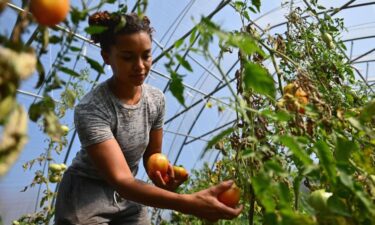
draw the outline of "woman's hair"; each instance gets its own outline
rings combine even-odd
[[[131,34],[139,32],[145,32],[152,38],[153,29],[150,25],[150,20],[145,16],[141,17],[134,13],[127,14],[111,13],[105,11],[101,12],[97,12],[90,16],[88,21],[90,26],[101,26],[106,28],[103,32],[90,35],[94,43],[100,43],[101,48],[105,51],[109,51],[111,45],[115,45],[116,37],[117,35],[126,34]]]

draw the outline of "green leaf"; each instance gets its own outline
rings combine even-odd
[[[332,152],[329,147],[328,144],[323,141],[318,141],[315,145],[316,150],[317,148],[317,154],[319,158],[320,164],[325,171],[326,171],[328,179],[332,181],[335,181],[336,175],[336,171],[335,164]]]
[[[181,104],[185,106],[185,102],[183,94],[184,92],[184,87],[182,81],[181,75],[180,75],[173,71],[169,71],[171,72],[171,79],[170,86],[169,88],[174,97],[176,97],[176,98],[180,103]]]
[[[233,127],[231,127],[222,131],[217,135],[212,138],[207,144],[200,157],[203,158],[203,157],[208,150],[210,149],[217,143],[225,137],[232,133],[234,131]]]
[[[64,102],[68,108],[73,108],[75,103],[76,97],[77,99],[77,94],[76,90],[74,90],[67,88],[61,95],[61,96],[64,101]]]
[[[302,150],[299,143],[294,137],[288,136],[281,136],[280,139],[281,143],[290,149],[295,156],[306,166],[310,165],[312,162],[312,161],[308,154]]]
[[[174,43],[174,46],[176,49],[180,47],[184,42],[185,39],[182,38],[178,40]]]
[[[178,54],[176,54],[175,58],[176,56],[176,58],[182,66],[186,69],[191,72],[193,71],[191,66],[187,60]]]
[[[338,138],[337,141],[337,145],[335,151],[335,158],[338,163],[347,163],[349,159],[351,152],[358,150],[358,146],[352,141],[346,140],[347,139]]]
[[[253,63],[247,62],[245,65],[244,76],[243,80],[244,80],[245,89],[248,90],[252,89],[256,92],[260,94],[262,94],[272,98],[273,99],[275,98],[276,90],[274,85],[274,81],[268,71],[259,65]]]
[[[81,50],[81,48],[73,46],[70,46],[69,49],[74,52],[80,52]]]
[[[234,6],[236,10],[240,12],[245,5],[244,2],[240,1],[236,1],[235,3],[234,1]]]
[[[30,120],[37,122],[37,121],[43,113],[49,111],[54,110],[55,106],[54,101],[49,97],[45,97],[44,99],[38,102],[34,103],[29,107],[29,111],[28,112]]]
[[[62,37],[56,36],[57,35],[53,35],[49,37],[49,42],[53,44],[56,44],[61,42],[62,41]]]
[[[265,208],[267,213],[268,212],[272,212],[274,211],[276,207],[276,203],[274,198],[272,194],[273,192],[270,177],[262,173],[259,174],[251,178],[251,180],[252,186],[257,197]]]
[[[190,35],[189,42],[190,46],[192,46],[196,38],[197,34],[197,27],[194,27]]]
[[[35,89],[39,88],[44,83],[45,79],[45,70],[43,65],[40,60],[40,57],[37,57],[37,63],[36,68],[38,72],[39,76],[38,81],[35,87]]]
[[[87,33],[92,35],[93,34],[99,34],[103,32],[108,29],[108,28],[104,26],[92,25],[88,27],[87,27],[84,29]]]
[[[253,0],[251,1],[254,6],[256,7],[258,12],[260,12],[261,0]]]
[[[333,195],[328,199],[327,203],[329,210],[339,215],[346,216],[351,216],[350,212],[347,208],[347,207],[342,199],[335,195]]]
[[[222,40],[226,40],[226,38],[229,45],[237,47],[247,54],[250,55],[254,53],[255,52],[257,52],[263,56],[265,56],[264,55],[263,51],[259,48],[255,42],[250,36],[246,36],[242,34],[232,34],[222,33],[216,32],[224,39]]]
[[[281,110],[276,112],[274,110],[266,109],[261,111],[261,114],[274,120],[275,120],[282,122],[286,122],[288,121],[293,117],[286,111]]]
[[[375,119],[375,101],[370,102],[369,104],[365,105],[363,109],[360,114],[360,120],[364,122],[366,122],[371,121],[374,117]]]
[[[356,119],[352,117],[351,117],[347,119],[350,124],[355,128],[360,131],[364,130],[363,129],[363,127],[360,122]]]
[[[80,77],[80,74],[71,69],[70,69],[66,67],[59,67],[59,70],[65,73],[74,77]]]
[[[101,65],[96,61],[95,60],[90,58],[86,56],[84,56],[86,60],[89,64],[91,67],[92,68],[98,72],[99,73],[104,73],[104,69],[103,69],[102,65]]]

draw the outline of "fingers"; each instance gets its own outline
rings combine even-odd
[[[226,219],[232,219],[238,216],[242,211],[244,207],[245,206],[241,205],[236,208],[232,208],[224,205],[225,207],[224,212],[225,210],[225,214],[228,218]]]
[[[221,183],[217,185],[212,188],[214,195],[216,196],[221,193],[225,191],[230,188],[233,184],[234,182],[232,180],[228,180],[228,181],[221,182]]]
[[[173,181],[175,179],[175,175],[174,171],[173,166],[174,165],[170,164],[168,166],[168,172],[167,172],[170,177],[170,179],[171,177]]]
[[[151,174],[150,178],[152,179],[155,184],[156,185],[160,187],[165,187],[166,185],[166,184],[160,172],[161,171],[156,171],[155,173]]]

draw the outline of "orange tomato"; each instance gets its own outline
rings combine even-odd
[[[30,11],[33,15],[38,23],[45,26],[53,26],[63,21],[66,17],[69,11],[70,7],[70,1],[68,0],[31,0],[30,3]]]
[[[229,189],[223,192],[218,195],[218,200],[228,206],[234,208],[238,203],[240,199],[241,191],[239,187],[234,183]]]
[[[298,88],[296,91],[295,96],[298,97],[307,97],[308,95],[302,88]]]
[[[151,176],[153,175],[158,171],[161,173],[162,177],[165,177],[167,173],[168,170],[169,162],[168,158],[163,154],[159,153],[153,153],[149,158],[147,162],[147,167],[149,175]]]
[[[179,180],[186,179],[188,175],[188,173],[186,169],[184,167],[180,166],[173,166],[174,174],[175,174],[175,178]]]

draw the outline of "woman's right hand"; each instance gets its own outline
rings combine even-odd
[[[234,181],[225,181],[212,187],[192,194],[188,196],[190,204],[186,207],[186,213],[191,214],[200,218],[208,220],[212,222],[215,222],[220,219],[232,219],[238,216],[241,212],[243,208],[242,205],[236,208],[232,208],[227,206],[219,201],[218,200],[217,196],[231,187]]]

